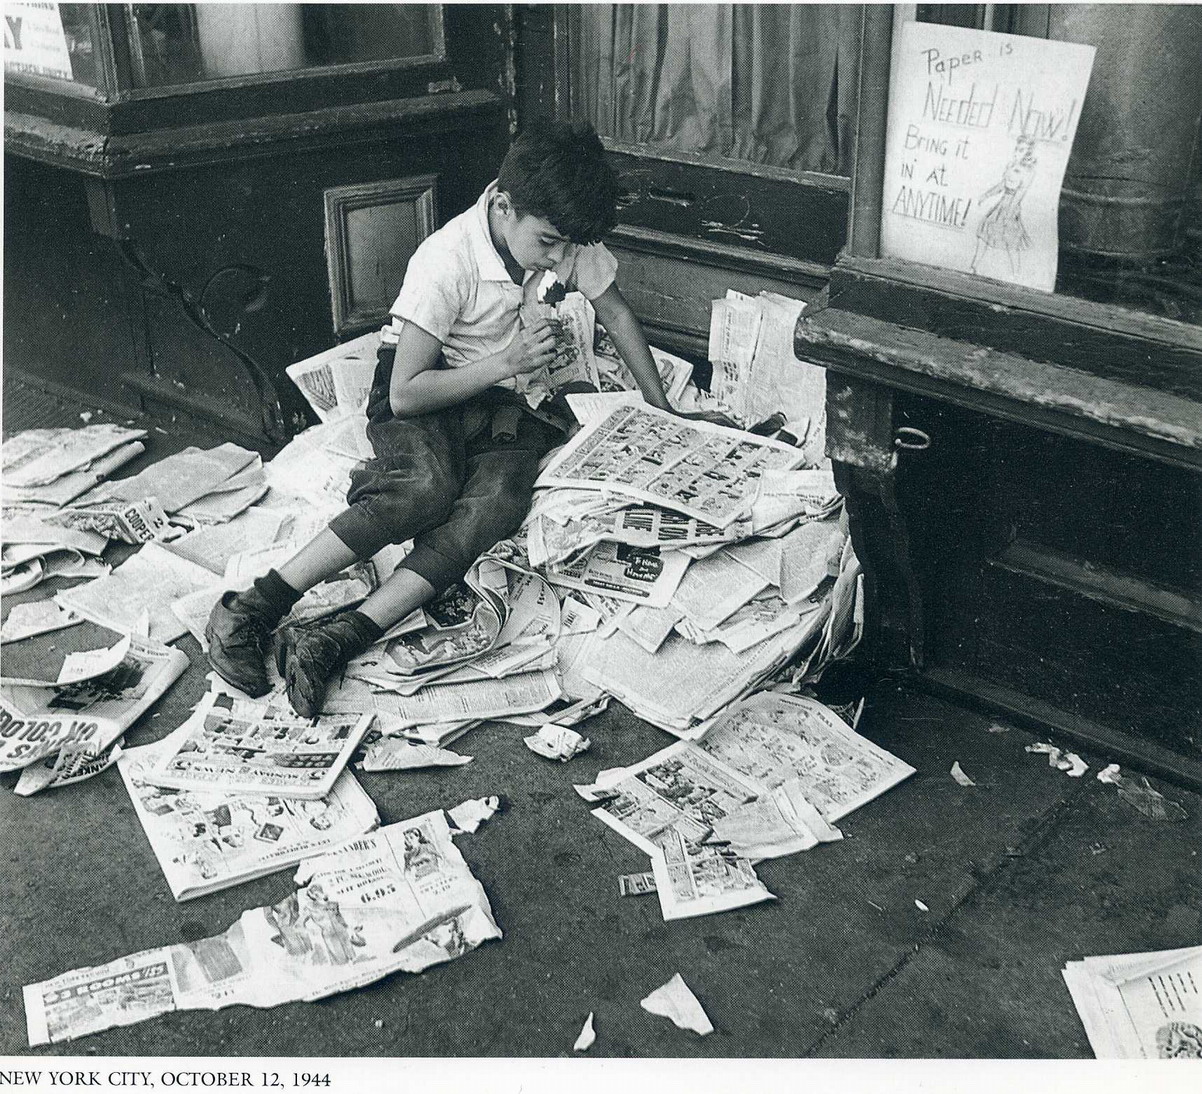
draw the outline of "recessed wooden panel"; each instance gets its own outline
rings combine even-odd
[[[436,219],[436,175],[427,175],[326,189],[325,194],[326,246],[335,334],[339,337],[382,323],[402,283],[406,266],[419,243],[433,231]]]

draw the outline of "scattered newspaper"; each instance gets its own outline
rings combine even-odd
[[[187,629],[170,610],[173,602],[202,588],[215,588],[220,582],[212,572],[186,559],[176,556],[159,544],[151,541],[109,575],[98,580],[57,593],[55,599],[61,606],[97,623],[118,630],[134,630],[143,611],[150,615],[150,637],[162,642],[171,642],[185,634]]]
[[[281,695],[259,700],[238,697],[222,689],[208,692],[190,718],[170,738],[171,743],[145,777],[156,785],[180,789],[209,790],[313,799],[328,795],[372,721],[373,714],[324,715],[313,719],[301,719]]]
[[[60,476],[48,484],[23,487],[15,485],[7,481],[3,482],[3,498],[5,506],[39,504],[55,509],[73,502],[93,490],[117,470],[145,452],[145,444],[139,440],[122,444],[84,467]]]
[[[1202,945],[1166,951],[1091,957],[1067,963],[1062,973],[1097,1059],[1202,1059]]]
[[[374,331],[287,367],[286,371],[322,422],[339,420],[364,409],[371,389],[380,341],[379,331]]]
[[[693,842],[676,829],[668,828],[654,838],[656,851],[650,857],[664,920],[668,921],[721,912],[775,899],[756,875],[752,863],[725,848],[716,848]]]
[[[97,499],[117,499],[134,502],[150,497],[155,497],[167,513],[173,513],[218,489],[234,475],[260,460],[257,454],[229,441],[210,450],[204,450],[193,446],[154,462],[136,475],[100,485],[94,492]]]
[[[295,865],[299,861],[379,826],[377,809],[348,771],[338,776],[329,794],[309,801],[268,794],[240,794],[221,787],[207,790],[182,790],[157,786],[148,780],[164,753],[172,749],[172,736],[154,744],[125,750],[118,761],[118,768],[148,840],[176,901],[187,900]]]
[[[114,742],[150,708],[182,674],[189,663],[185,653],[134,636],[120,664],[102,676],[57,688],[6,686],[0,688],[0,771],[14,771],[54,754],[65,744],[84,743],[96,756]]]
[[[105,423],[81,427],[34,429],[16,434],[0,446],[0,466],[6,486],[23,488],[47,485],[68,474],[80,471],[122,446],[146,437],[146,430]]]
[[[57,753],[23,769],[14,788],[14,793],[21,796],[29,796],[40,791],[83,781],[106,770],[118,760],[122,753],[122,738],[97,751],[85,741],[73,741],[62,746]]]
[[[81,617],[63,608],[52,600],[45,600],[14,604],[0,627],[0,643],[5,644],[75,626],[83,622]]]
[[[584,427],[561,451],[539,477],[538,485],[611,491],[673,509],[723,528],[749,509],[756,492],[758,479],[764,471],[798,468],[803,455],[792,446],[704,422],[687,420],[645,405],[617,406],[603,419]]]
[[[299,888],[279,904],[246,911],[226,932],[210,938],[148,950],[100,966],[80,969],[23,988],[30,1046],[64,1041],[179,1010],[212,1009],[238,1004],[267,1008],[291,1001],[311,1001],[368,984],[395,971],[417,972],[460,956],[500,934],[484,891],[452,842],[444,813],[436,811],[362,835],[302,863],[296,878]]]
[[[116,500],[74,505],[56,512],[49,520],[69,528],[94,531],[107,537],[135,545],[155,540],[165,540],[173,531],[166,515],[156,498],[149,497],[133,501]]]

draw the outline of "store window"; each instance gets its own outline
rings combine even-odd
[[[67,81],[89,88],[99,87],[96,44],[98,37],[90,4],[7,3],[3,14],[4,28],[4,64],[6,76],[23,74]]]
[[[1028,4],[1019,5],[898,5],[897,16],[1091,45],[1096,49],[1088,90],[1061,193],[1059,213],[1060,246],[1056,292],[1188,323],[1202,324],[1202,65],[1202,6],[1186,4]]]
[[[624,183],[622,222],[734,248],[830,265],[845,239],[859,7],[843,4],[565,4],[556,19],[556,41],[567,45],[555,71],[559,113],[592,122],[613,153]]]
[[[441,16],[437,5],[401,4],[167,4],[125,4],[129,29],[132,77],[135,88],[150,88],[339,65],[442,55]]]

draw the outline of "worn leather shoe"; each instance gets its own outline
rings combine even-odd
[[[211,613],[205,632],[209,644],[208,659],[211,666],[225,680],[252,697],[259,697],[271,690],[266,671],[265,657],[273,631],[284,613],[266,598],[260,590],[253,587],[242,592],[226,592]]]
[[[371,620],[353,609],[305,626],[290,626],[281,631],[277,654],[277,665],[285,682],[288,699],[296,712],[307,719],[319,716],[329,680],[353,658],[366,651],[382,632]]]

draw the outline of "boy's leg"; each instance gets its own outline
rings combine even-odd
[[[563,436],[551,426],[522,413],[513,440],[493,441],[486,423],[484,434],[468,444],[466,479],[444,523],[415,537],[414,550],[404,559],[394,574],[356,610],[312,627],[290,629],[282,642],[281,659],[290,701],[298,712],[309,717],[318,714],[329,677],[385,630],[459,580],[480,554],[517,529],[527,513],[540,459]]]
[[[259,578],[248,591],[225,594],[211,616],[206,632],[210,644],[209,661],[222,677],[253,696],[265,694],[270,689],[263,660],[273,630],[305,591],[360,559],[370,557],[388,543],[401,542],[443,520],[458,489],[463,452],[457,415],[445,413],[404,420],[393,419],[368,426],[377,457],[352,474],[347,509],[278,570]],[[375,627],[365,618],[354,638],[358,642]]]

